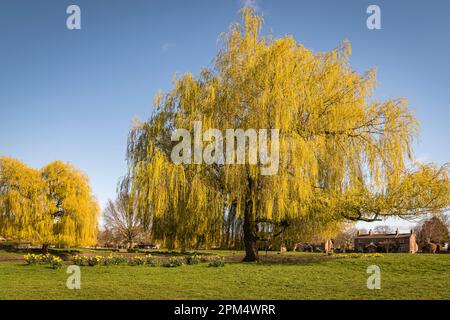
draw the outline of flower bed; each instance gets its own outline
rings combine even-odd
[[[125,256],[111,254],[108,256],[88,256],[76,255],[73,259],[73,264],[80,266],[87,266],[91,267],[98,266],[126,265],[133,266],[151,266],[153,267],[160,266],[172,268],[173,267],[179,267],[185,265],[193,265],[201,263],[207,263],[213,267],[220,267],[225,265],[223,258],[216,256],[210,256],[196,255],[184,257],[172,257],[166,260],[156,258],[149,254],[144,256],[125,257]],[[41,264],[49,264],[53,269],[58,269],[62,267],[63,263],[62,259],[57,256],[49,254],[28,254],[24,256],[25,261],[30,265]]]
[[[164,261],[161,259],[156,258],[149,254],[144,256],[125,257],[123,256],[110,254],[110,256],[90,256],[92,257],[76,255],[73,260],[75,265],[82,266],[107,266],[111,265],[148,266],[157,267],[155,266],[172,267],[179,267],[183,265],[193,265],[201,263],[216,263],[216,261],[220,261],[220,265],[224,264],[223,260],[219,257],[213,256],[214,257],[197,255],[185,257],[173,257]]]
[[[57,256],[56,256],[49,254],[26,254],[28,255],[24,255],[24,258],[27,263],[27,264],[31,265],[40,264],[47,264],[54,269],[58,269],[61,268],[63,263],[62,259]]]

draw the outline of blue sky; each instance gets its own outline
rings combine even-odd
[[[210,66],[218,47],[218,35],[227,29],[230,23],[239,19],[238,12],[244,0],[194,0],[190,1],[150,0],[70,0],[0,0],[0,154],[15,157],[37,168],[57,159],[69,162],[87,173],[101,205],[114,196],[118,178],[126,172],[125,153],[127,135],[134,115],[146,120],[151,115],[153,96],[159,89],[167,91],[175,74],[190,71],[195,74],[204,66]],[[354,48],[350,64],[358,71],[362,72],[374,66],[378,68],[379,87],[375,97],[380,98],[408,97],[412,109],[421,122],[421,136],[416,145],[415,152],[417,159],[442,163],[449,161],[450,75],[450,43],[448,17],[450,1],[409,1],[351,0],[337,1],[261,0],[251,2],[265,17],[265,32],[271,32],[276,36],[292,34],[296,40],[315,51],[331,50],[342,40],[348,39]],[[366,9],[372,3],[381,7],[382,30],[369,30],[366,26]],[[81,30],[67,30],[66,25],[66,9],[72,3],[81,7]],[[405,229],[409,225],[401,220],[388,221]]]

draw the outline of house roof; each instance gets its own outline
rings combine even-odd
[[[394,233],[392,234],[364,234],[356,236],[355,239],[360,239],[375,238],[379,239],[382,238],[409,238],[414,234],[408,233],[400,233],[398,234]]]

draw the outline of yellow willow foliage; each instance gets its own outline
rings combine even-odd
[[[96,243],[99,207],[96,200],[92,195],[87,177],[82,173],[70,165],[60,162],[54,162],[48,165],[40,171],[28,167],[19,161],[11,158],[0,157],[0,235],[9,238],[38,243],[69,245],[91,245]]]
[[[12,238],[20,240],[43,243],[50,240],[52,233],[52,221],[50,216],[46,214],[48,208],[48,204],[46,200],[47,186],[45,182],[38,171],[31,168],[19,161],[8,157],[0,157],[0,235],[7,238]]]
[[[332,209],[342,202],[342,195],[360,192],[365,188],[371,195],[376,191],[403,184],[404,163],[411,155],[410,146],[418,130],[418,123],[408,108],[406,100],[398,99],[379,102],[370,99],[376,84],[375,71],[371,70],[362,75],[351,69],[349,64],[350,44],[345,42],[331,52],[315,53],[298,43],[290,36],[273,40],[260,34],[263,19],[248,8],[243,8],[242,23],[232,24],[227,32],[222,35],[223,45],[216,58],[214,68],[202,70],[198,77],[187,74],[176,79],[172,90],[164,95],[160,93],[155,98],[155,113],[149,121],[134,127],[129,136],[128,155],[131,176],[138,206],[154,208],[153,214],[161,220],[155,228],[166,231],[176,242],[179,236],[187,241],[196,241],[191,237],[209,232],[232,203],[236,203],[238,216],[242,216],[246,208],[252,211],[253,220],[264,219],[279,221],[288,218],[311,222],[310,226],[324,224],[340,227],[343,215],[338,218]],[[170,161],[170,153],[174,144],[169,138],[175,128],[183,128],[192,132],[194,121],[201,121],[204,129],[215,128],[224,131],[228,129],[280,129],[280,165],[278,173],[272,176],[262,176],[259,165],[176,165]],[[186,231],[177,234],[178,230],[195,230],[189,236]]]
[[[83,246],[95,244],[97,240],[98,225],[97,224],[100,210],[97,201],[93,195],[86,175],[71,165],[60,161],[56,161],[49,164],[42,169],[42,175],[48,186],[48,196],[50,204],[50,215],[54,217],[55,222],[53,227],[55,240],[55,243],[71,246],[75,245],[79,245]]]
[[[417,164],[407,170],[401,175],[398,183],[390,183],[383,189],[376,192],[372,191],[365,187],[348,191],[341,194],[337,198],[334,204],[335,212],[351,220],[373,220],[382,218],[393,215],[407,219],[416,217],[418,215],[433,214],[437,214],[448,208],[450,201],[450,185],[449,181],[450,169],[449,164],[439,167],[434,164],[425,165],[421,164]]]

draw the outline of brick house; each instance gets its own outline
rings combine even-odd
[[[389,234],[378,234],[372,233],[371,229],[368,234],[360,234],[358,231],[358,235],[354,238],[354,247],[355,251],[360,252],[389,252],[416,253],[418,250],[418,245],[416,241],[416,237],[412,230],[408,233],[400,233],[398,228],[395,233]]]

